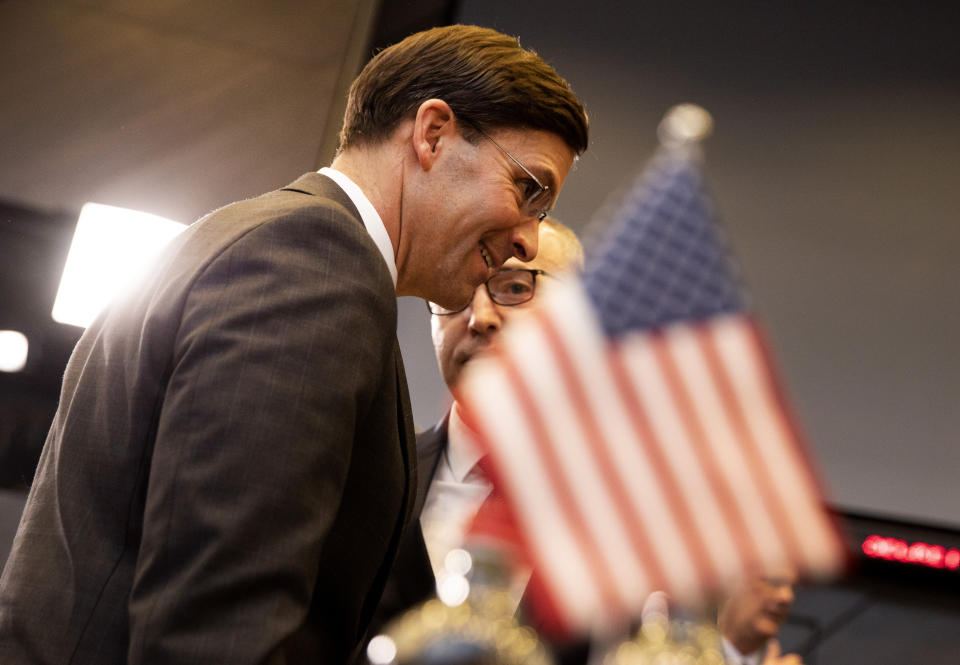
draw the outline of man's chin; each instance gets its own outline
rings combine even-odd
[[[471,351],[458,354],[456,361],[458,363],[459,371],[462,372],[470,363],[472,361],[489,353],[489,345],[484,345],[484,346],[472,349]]]
[[[781,621],[771,616],[763,616],[758,618],[754,625],[757,632],[768,638],[776,636],[780,628]]]
[[[484,357],[490,355],[491,345],[486,345],[479,348],[473,352],[472,357],[474,359],[481,357]]]
[[[446,294],[443,299],[427,299],[451,312],[459,312],[469,306],[472,300],[473,291],[468,296]]]
[[[437,290],[432,293],[420,294],[423,298],[450,311],[460,311],[466,307],[471,303],[475,289],[472,285],[462,283],[458,280],[452,279],[438,280],[436,284]]]
[[[473,353],[469,354],[466,354],[457,358],[457,374],[461,375],[469,362],[473,357]]]

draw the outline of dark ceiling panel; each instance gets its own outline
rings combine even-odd
[[[161,1],[91,0],[69,4],[99,12],[117,22],[141,23],[154,31],[166,31],[184,36],[192,35],[197,39],[211,44],[216,43],[229,50],[240,50],[276,61],[287,61],[290,65],[304,67],[326,66],[341,59],[359,3],[355,0],[287,0],[280,2],[268,0],[167,0]]]
[[[338,85],[352,38],[359,31],[365,37],[370,25],[354,25],[359,19],[369,22],[369,2],[328,1],[310,3],[138,3],[47,3],[9,2],[0,4],[0,76],[5,92],[0,112],[0,139],[5,155],[0,166],[0,197],[45,209],[76,208],[89,200],[141,209],[188,222],[214,207],[272,189],[315,167],[330,113],[339,113]]]

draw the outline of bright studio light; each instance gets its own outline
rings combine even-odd
[[[0,371],[5,372],[17,372],[23,369],[26,363],[28,352],[28,341],[26,336],[20,332],[12,330],[0,330]]]
[[[186,225],[148,213],[95,203],[87,203],[82,208],[52,311],[52,318],[58,322],[83,327],[88,326],[114,295],[124,287],[136,282],[163,247],[176,235],[184,229]]]

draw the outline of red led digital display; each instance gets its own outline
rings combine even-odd
[[[960,567],[960,550],[922,542],[916,542],[909,544],[901,539],[876,535],[868,535],[860,546],[867,557],[926,566],[933,568],[956,570]]]

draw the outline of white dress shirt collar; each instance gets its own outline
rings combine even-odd
[[[735,665],[761,665],[761,656],[764,650],[764,648],[749,654],[743,654],[725,637],[721,636],[722,646],[726,664]]]
[[[435,574],[439,574],[443,569],[444,558],[450,550],[464,546],[467,531],[480,506],[490,493],[492,486],[482,474],[470,471],[481,456],[474,443],[472,435],[453,408],[448,423],[448,442],[442,453],[426,495],[420,521],[428,555]]]
[[[459,414],[458,406],[455,401],[451,410],[448,423],[448,443],[446,454],[450,469],[458,482],[462,482],[483,456],[481,451],[476,442],[474,434],[465,424]]]
[[[398,274],[392,243],[381,217],[359,187],[347,176],[341,172],[329,167],[323,167],[317,172],[334,180],[346,193],[358,210],[365,228],[382,255],[391,275],[395,289],[397,284]]]

